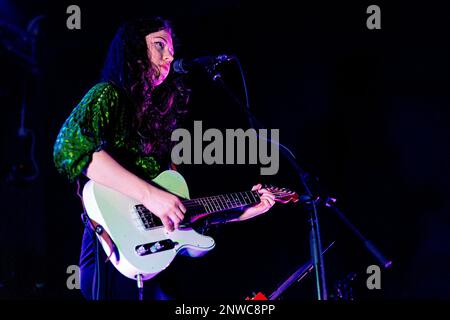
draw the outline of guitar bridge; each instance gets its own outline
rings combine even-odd
[[[135,247],[135,249],[136,253],[140,256],[144,256],[164,251],[173,249],[178,243],[173,241],[170,239],[167,239],[159,241],[156,242],[139,245]]]

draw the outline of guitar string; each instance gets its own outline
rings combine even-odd
[[[224,195],[222,196],[216,196],[206,197],[189,200],[184,200],[181,202],[185,205],[196,204],[202,204],[195,201],[199,201],[201,199],[208,200],[206,199],[215,200],[224,200],[219,197],[221,197],[226,196]],[[285,196],[291,195],[291,194],[284,192],[275,192],[271,194],[278,196],[281,195],[287,195]],[[229,201],[236,201],[233,199]]]
[[[203,207],[203,204],[198,202],[199,201],[202,199],[203,200],[219,200],[223,201],[225,199],[222,199],[218,198],[223,196],[212,196],[210,197],[206,197],[194,199],[184,200],[182,202],[184,206],[198,206],[202,205]],[[275,192],[271,194],[278,196],[280,195],[284,195],[286,196],[291,195],[291,194],[284,192]],[[227,201],[229,202],[236,202],[235,198],[231,200]],[[238,201],[240,202],[239,198]]]
[[[190,208],[191,209],[196,207],[198,208],[205,209],[206,207],[205,205],[201,203],[195,202],[195,200],[184,200],[186,201],[182,201],[186,208]],[[278,195],[293,195],[286,192],[274,192],[271,194]],[[196,216],[201,215],[208,214],[208,213],[207,211],[206,213],[202,213],[196,214],[191,215],[191,218]],[[221,196],[210,196],[212,197],[197,198],[200,199],[213,198],[217,198]],[[239,204],[239,205],[236,203],[232,205],[237,205],[237,207],[245,206],[247,204]],[[218,212],[224,210],[219,207],[220,211],[219,209]],[[211,212],[209,212],[210,213],[214,213],[215,211]]]
[[[195,200],[185,200],[187,201],[182,201],[183,205],[187,208],[185,209],[191,209],[195,208],[204,209],[208,210],[208,209],[203,203],[195,202]],[[236,208],[245,206],[248,204],[237,203],[235,199],[228,201],[234,206],[236,206]],[[285,195],[289,195],[289,193],[279,191],[277,192],[273,192],[272,194],[276,195],[280,195],[284,194]],[[209,198],[216,201],[219,196],[211,196],[213,197],[209,197],[199,198],[200,199],[204,199]],[[219,207],[220,210],[216,211],[219,212],[225,209],[224,208],[220,208],[220,205]],[[211,212],[208,213],[211,213],[215,212],[216,208],[212,208],[215,209]],[[212,199],[210,198],[216,198],[216,199]],[[207,204],[211,205],[210,203]],[[236,203],[231,203],[234,202]],[[231,208],[226,208],[229,209]]]
[[[223,199],[218,198],[222,196],[213,196],[209,197],[206,197],[200,198],[193,200],[188,200],[182,201],[183,205],[188,209],[191,209],[196,207],[199,208],[205,209],[207,207],[202,203],[196,202],[196,200],[202,199],[219,200],[223,201]],[[227,202],[230,203],[234,206],[241,207],[246,205],[248,204],[238,204],[235,199],[231,200]],[[271,194],[278,195],[292,195],[286,192],[274,192]],[[220,210],[217,211],[221,211],[224,209],[219,207]],[[238,198],[239,202],[241,201]],[[231,203],[233,202],[235,202],[235,203]],[[209,203],[208,203],[208,204],[212,205]]]

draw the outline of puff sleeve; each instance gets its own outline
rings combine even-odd
[[[64,123],[58,134],[53,151],[53,158],[57,170],[72,182],[86,169],[92,158],[92,154],[103,149],[106,145],[109,134],[111,119],[118,104],[119,97],[117,91],[112,84],[106,83],[99,83],[90,89],[80,102],[74,109]]]

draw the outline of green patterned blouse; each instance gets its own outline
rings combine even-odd
[[[63,125],[57,137],[54,147],[54,160],[57,170],[73,182],[85,171],[92,158],[93,152],[105,150],[124,167],[146,180],[152,179],[160,173],[161,167],[153,156],[146,155],[141,152],[138,139],[130,133],[131,121],[126,110],[126,104],[121,100],[121,96],[117,88],[109,83],[103,82],[95,85],[89,91],[71,113]]]

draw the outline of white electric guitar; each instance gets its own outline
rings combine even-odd
[[[215,214],[250,205],[260,203],[260,194],[256,191],[251,191],[232,193],[189,200],[189,191],[185,180],[181,174],[172,170],[166,170],[156,177],[153,182],[167,191],[180,197],[187,210],[180,228],[168,233],[163,226],[161,220],[136,200],[114,190],[92,181],[87,182],[83,189],[83,201],[87,213],[105,252],[117,270],[127,277],[135,280],[139,274],[143,281],[150,279],[169,266],[178,253],[196,257],[202,256],[215,247],[215,241],[210,237],[199,234],[193,228],[195,222],[211,214]],[[277,202],[286,203],[290,201],[298,202],[298,195],[294,192],[284,189],[265,187],[274,194]]]

